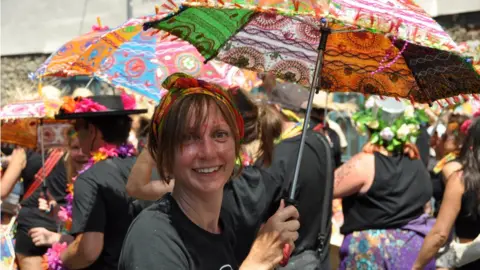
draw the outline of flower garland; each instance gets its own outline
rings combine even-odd
[[[95,164],[106,159],[116,157],[124,158],[136,155],[136,148],[131,144],[126,144],[118,146],[107,144],[97,151],[91,154],[91,156],[87,162],[78,173],[79,175],[90,169]],[[72,223],[72,215],[74,192],[74,184],[78,176],[72,178],[72,182],[67,185],[67,194],[65,198],[68,204],[64,207],[60,207],[58,217],[64,224],[66,230],[70,230]],[[66,243],[56,243],[46,252],[46,260],[48,265],[48,269],[53,270],[59,270],[66,269],[62,264],[60,257],[61,254],[67,247]]]
[[[366,104],[365,109],[356,113],[352,116],[352,120],[356,123],[357,130],[360,135],[366,135],[367,131],[371,132],[370,143],[383,146],[390,152],[400,151],[403,147],[404,144],[409,142],[414,143],[420,132],[420,124],[428,122],[428,117],[424,110],[415,110],[414,106],[408,105],[402,115],[393,120],[393,123],[389,123],[381,118],[383,113],[382,108],[375,108],[375,110],[371,104]]]

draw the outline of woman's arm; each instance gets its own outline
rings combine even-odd
[[[163,181],[159,180],[151,181],[152,171],[155,167],[155,163],[153,159],[147,149],[144,149],[138,157],[130,173],[126,187],[127,193],[131,196],[138,199],[145,200],[156,200],[160,198],[165,194],[173,189],[174,182],[172,179],[169,184]]]
[[[20,178],[22,170],[26,167],[26,155],[24,150],[20,148],[14,150],[11,157],[11,161],[1,178],[1,190],[0,188],[1,194],[1,199],[4,200],[12,191],[16,183]]]
[[[334,198],[342,198],[357,193],[366,193],[373,183],[374,173],[374,155],[372,154],[362,152],[355,155],[347,162],[337,169],[335,170],[334,193]]]
[[[443,170],[444,177],[449,178],[447,182],[441,206],[435,225],[426,237],[415,263],[413,269],[421,269],[435,256],[438,251],[447,241],[461,207],[461,201],[464,191],[464,187],[462,179],[462,174],[457,170],[461,169],[461,164],[454,162],[446,164]]]

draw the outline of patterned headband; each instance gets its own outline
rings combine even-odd
[[[157,137],[161,133],[163,126],[165,117],[177,99],[180,99],[188,95],[199,94],[208,95],[213,97],[225,104],[229,111],[234,114],[238,130],[238,134],[241,140],[244,135],[244,122],[241,115],[235,106],[227,92],[220,87],[201,80],[198,80],[184,73],[174,73],[165,80],[162,85],[168,92],[161,100],[160,104],[156,108],[152,118],[154,136]]]

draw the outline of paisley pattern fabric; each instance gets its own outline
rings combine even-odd
[[[197,7],[197,6],[229,9],[238,8],[257,11],[268,12],[274,12],[282,15],[291,16],[310,16],[318,18],[324,17],[332,19],[336,21],[377,32],[396,35],[402,39],[429,47],[438,48],[444,50],[456,49],[458,47],[449,36],[434,19],[433,19],[413,0],[298,0],[294,1],[272,0],[200,0],[188,0],[182,3],[183,5]]]
[[[407,34],[402,36],[400,28],[409,26],[399,22],[400,17],[407,15],[404,9],[397,15],[391,10],[381,15],[387,14],[391,17],[398,16],[393,22],[398,22],[387,32],[399,37],[386,37],[379,29],[371,30],[375,23],[358,33],[358,26],[364,23],[363,11],[359,11],[355,20],[339,21],[334,13],[328,13],[331,20],[329,27],[333,30],[350,30],[329,34],[323,65],[321,85],[322,89],[337,92],[357,92],[368,94],[386,95],[410,99],[422,103],[430,103],[438,99],[455,96],[461,93],[467,94],[480,92],[480,75],[475,72],[471,64],[456,53],[456,46],[434,21],[430,19],[418,23],[423,26],[410,29],[417,32],[411,39]],[[253,9],[250,2],[243,4],[238,1],[228,2],[223,5],[218,3],[218,8],[212,8],[214,1],[192,3],[188,1],[179,12],[153,24],[155,28],[167,31],[193,44],[207,60],[215,58],[229,64],[258,72],[271,71],[284,80],[307,86],[311,86],[320,37],[320,18],[310,15],[299,15],[295,12],[286,14],[276,10]],[[405,4],[409,1],[377,1],[371,5],[385,7],[385,2],[389,2],[393,10],[408,5],[411,16],[424,18],[415,4]],[[432,32],[427,33],[429,42],[418,40],[419,33],[424,31],[431,22]],[[337,14],[342,19],[346,14]],[[372,1],[358,1],[364,4]]]
[[[390,229],[388,230],[371,230],[356,232],[345,236],[343,243],[340,249],[340,253],[341,261],[339,269],[389,270],[406,269],[411,269],[423,243],[424,237],[413,231],[398,229]],[[435,259],[428,263],[424,269],[431,270],[435,270]]]

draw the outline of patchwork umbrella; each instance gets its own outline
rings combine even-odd
[[[3,107],[0,112],[1,136],[1,140],[2,144],[12,144],[29,148],[37,148],[39,145],[42,156],[42,167],[45,167],[45,147],[64,146],[66,142],[66,133],[69,126],[68,122],[55,120],[53,118],[54,114],[58,111],[63,102],[59,100],[34,100],[32,101],[23,101],[9,104]],[[46,193],[46,182],[42,180],[42,187]],[[42,179],[45,179],[45,170],[42,170],[43,174]]]
[[[164,19],[144,24],[145,29],[154,28],[166,31],[191,43],[207,60],[216,59],[239,67],[261,72],[270,71],[280,78],[310,87],[310,94],[305,119],[309,119],[314,94],[321,89],[334,92],[345,92],[350,91],[409,99],[421,103],[431,103],[437,99],[454,96],[464,93],[475,93],[480,91],[480,77],[469,62],[460,55],[457,46],[443,29],[417,5],[409,0],[261,0],[188,0]],[[295,172],[289,199],[294,199],[308,122],[304,120],[304,125]]]
[[[101,62],[114,50],[121,44],[135,35],[142,31],[142,24],[151,20],[157,20],[165,16],[160,14],[150,16],[146,16],[129,20],[118,27],[111,29],[107,26],[103,26],[97,17],[98,25],[92,27],[92,31],[71,40],[66,43],[49,57],[32,76],[32,79],[36,79],[49,76],[56,77],[66,77],[82,75],[85,76],[91,76],[96,72],[99,67]]]
[[[196,49],[186,41],[179,40],[178,38],[167,38],[165,33],[155,29],[150,29],[146,31],[141,31],[130,39],[126,41],[110,54],[102,63],[99,70],[96,74],[97,77],[115,86],[126,88],[156,101],[159,101],[163,93],[161,85],[164,79],[170,74],[177,72],[182,72],[212,82],[225,86],[231,85],[236,77],[243,78],[242,71],[235,67],[216,61],[206,64],[203,63],[204,59]]]
[[[262,1],[258,4],[254,0],[207,1],[187,0],[182,6],[160,21],[146,23],[145,28],[155,28],[169,32],[191,43],[208,60],[215,58],[229,64],[260,72],[269,71],[283,79],[316,89],[322,89],[334,92],[356,92],[403,98],[422,103],[431,103],[437,99],[454,96],[464,93],[475,93],[480,91],[480,77],[474,70],[471,63],[459,54],[458,47],[440,26],[412,1],[372,0]],[[307,108],[307,119],[310,114],[311,102]],[[311,91],[310,102],[315,92]]]

